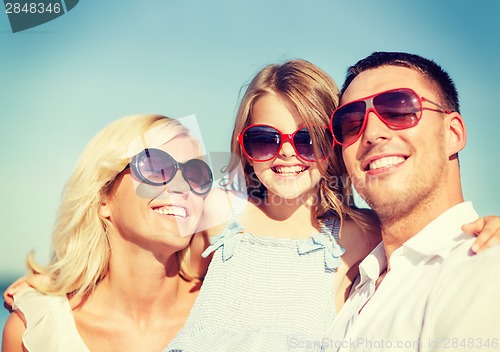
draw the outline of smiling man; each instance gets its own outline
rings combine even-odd
[[[464,202],[461,186],[458,153],[465,146],[466,134],[464,122],[459,110],[458,96],[454,83],[446,72],[433,61],[408,53],[376,52],[350,67],[342,91],[341,106],[333,113],[332,126],[336,142],[340,144],[347,169],[358,192],[380,217],[383,241],[361,264],[359,279],[355,282],[350,296],[332,326],[327,347],[340,350],[372,351],[395,350],[419,351],[432,350],[496,350],[500,341],[500,285],[492,268],[500,268],[500,248],[496,247],[477,255],[470,252],[472,237],[461,232],[461,224],[478,218],[470,202]]]

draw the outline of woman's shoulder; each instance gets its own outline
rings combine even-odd
[[[68,300],[66,296],[46,295],[31,286],[23,289],[14,295],[14,300],[13,309],[22,311],[25,316],[28,314],[37,316],[42,314],[49,313],[56,307],[69,304]]]
[[[37,325],[52,324],[64,324],[72,320],[71,308],[68,298],[65,296],[51,295],[46,295],[34,288],[29,287],[20,291],[14,295],[14,300],[13,309],[18,312],[21,312],[27,324],[27,328],[36,327]]]
[[[2,351],[23,351],[23,345],[22,338],[26,330],[26,325],[23,314],[17,311],[13,311],[8,318],[4,326],[3,332],[2,347]]]
[[[75,325],[70,303],[66,296],[46,295],[33,288],[29,287],[22,290],[14,295],[14,303],[13,308],[19,316],[24,318],[26,330],[23,334],[22,341],[28,350],[33,351],[49,350],[54,351],[59,351],[71,349],[77,351],[88,351],[78,334]],[[16,318],[11,318],[14,322],[11,324],[16,324]]]

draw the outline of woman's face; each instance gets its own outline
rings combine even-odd
[[[182,173],[179,169],[173,179],[166,185],[154,186],[143,183],[130,172],[130,168],[126,169],[117,180],[112,194],[100,208],[100,215],[109,219],[117,233],[126,240],[144,246],[161,243],[173,246],[178,250],[183,248],[189,243],[189,239],[196,229],[201,217],[204,199],[192,193],[189,185],[183,177]],[[166,152],[182,164],[188,160],[201,157],[200,148],[193,138],[185,136],[179,136],[157,148]]]

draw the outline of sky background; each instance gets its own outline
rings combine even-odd
[[[468,144],[460,156],[465,199],[473,201],[480,215],[500,214],[499,159],[500,112],[498,108],[500,73],[500,2],[481,0],[348,0],[296,1],[176,0],[121,1],[116,0],[81,0],[73,10],[50,22],[22,32],[12,33],[4,7],[0,5],[0,184],[2,188],[0,208],[0,281],[7,282],[24,273],[25,253],[34,249],[39,260],[45,264],[49,259],[51,231],[62,189],[80,153],[94,134],[119,117],[139,113],[158,113],[172,117],[196,114],[208,151],[228,151],[233,122],[242,87],[265,65],[295,58],[303,58],[321,67],[341,85],[347,67],[374,51],[407,51],[433,59],[444,67],[454,79],[459,91],[462,112],[468,131]],[[0,327],[5,317],[4,311],[0,317]]]

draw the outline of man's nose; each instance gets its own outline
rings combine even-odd
[[[389,139],[392,132],[392,130],[387,126],[373,109],[369,109],[366,113],[365,120],[366,118],[364,129],[361,136],[361,142],[364,144],[373,144],[383,140]]]

